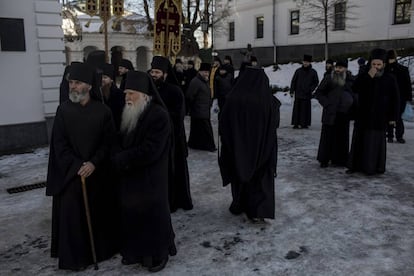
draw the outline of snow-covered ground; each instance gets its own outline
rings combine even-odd
[[[291,98],[283,93],[276,94],[281,101],[281,123],[278,132],[279,153],[278,158],[278,175],[275,186],[276,196],[276,218],[263,225],[252,224],[243,216],[233,216],[227,211],[232,197],[229,187],[223,188],[221,183],[216,153],[190,150],[188,158],[194,209],[190,211],[178,211],[172,215],[178,252],[177,256],[171,258],[167,266],[159,275],[372,275],[414,275],[414,123],[405,123],[407,144],[388,144],[387,170],[384,175],[367,177],[361,174],[346,175],[344,168],[329,167],[322,170],[316,160],[321,124],[320,125],[321,107],[313,100],[312,123],[311,129],[292,129],[290,125],[292,106]],[[48,148],[39,148],[32,153],[0,156],[0,275],[64,275],[72,273],[57,270],[57,262],[49,257],[51,218],[51,198],[45,196],[45,189],[37,189],[21,193],[7,194],[6,188],[44,181],[46,176]],[[101,263],[98,272],[91,267],[78,275],[146,275],[147,271],[138,266],[123,266],[119,254],[112,259]],[[270,75],[271,82],[280,86],[289,85],[291,77],[298,64],[291,64]],[[323,71],[323,64],[313,64],[320,75]],[[212,119],[215,134],[217,129],[217,121],[215,113]],[[298,258],[286,259],[289,252]],[[186,117],[186,127],[188,132],[189,121]],[[290,75],[284,72],[290,66]]]

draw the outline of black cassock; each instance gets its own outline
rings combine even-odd
[[[98,261],[106,259],[118,252],[117,229],[119,224],[116,219],[117,213],[117,206],[116,185],[108,174],[110,145],[114,138],[114,127],[111,112],[106,106],[99,102],[92,100],[85,106],[67,101],[59,106],[56,114],[52,132],[49,159],[46,194],[53,197],[52,222],[52,233],[51,256],[59,258],[59,268],[76,270],[86,266],[92,264],[92,256],[80,178],[77,174],[83,162],[90,161],[94,164],[96,168],[92,175],[86,178],[86,183],[97,257]]]
[[[384,173],[386,168],[386,130],[390,121],[396,121],[399,115],[399,93],[397,84],[395,78],[386,72],[380,77],[371,78],[366,71],[357,77],[353,85],[353,91],[358,94],[358,103],[355,120],[350,154],[348,162],[348,168],[352,171],[359,171],[368,174]]]
[[[152,260],[164,259],[170,255],[175,255],[176,251],[170,213],[168,197],[168,175],[171,141],[171,125],[168,113],[164,107],[152,100],[138,120],[136,128],[127,134],[123,134],[121,138],[121,148],[114,158],[114,162],[121,174],[121,218],[122,222],[121,239],[121,256],[130,263],[144,263],[151,266]]]
[[[111,109],[115,125],[116,130],[119,131],[121,122],[122,114],[123,109],[125,104],[125,95],[122,90],[117,88],[115,84],[113,83],[110,88],[108,97],[103,96],[104,102],[110,109]]]
[[[242,74],[227,98],[226,103],[222,111],[219,123],[219,132],[221,136],[222,145],[219,163],[224,187],[231,182],[233,199],[230,210],[234,214],[245,212],[249,218],[274,218],[275,211],[274,178],[276,174],[277,152],[277,129],[279,121],[279,109],[280,103],[271,93],[269,86],[269,81],[262,69],[248,68]]]
[[[177,208],[182,208],[186,210],[189,210],[193,208],[190,189],[189,177],[187,160],[188,154],[184,124],[185,108],[185,104],[183,92],[181,90],[178,86],[164,82],[158,88],[159,93],[168,110],[173,125],[174,143],[174,166],[171,168],[169,184],[169,195],[170,209],[173,213]]]

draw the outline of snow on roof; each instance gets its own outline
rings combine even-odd
[[[77,9],[74,8],[66,10],[66,14],[72,14],[69,16],[63,16],[62,28],[66,36],[73,36],[77,34],[74,21],[78,21],[82,29],[82,33],[97,33],[102,32],[103,22],[99,16],[91,16]],[[120,18],[113,16],[108,21],[108,32],[115,32],[115,31],[112,27],[115,20],[120,20],[121,24],[121,29],[116,32],[132,33],[143,33],[147,32],[146,18],[142,15],[129,11],[125,11],[124,16]]]

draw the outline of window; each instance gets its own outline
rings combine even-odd
[[[0,18],[0,51],[26,51],[25,40],[24,23],[23,19],[7,18]]]
[[[411,0],[395,0],[394,20],[394,24],[405,24],[410,23],[410,19],[411,15],[410,11],[411,7]]]
[[[299,10],[294,10],[296,11],[291,11],[291,19],[290,30],[290,34],[299,34]]]
[[[263,38],[264,36],[264,17],[262,16],[258,16],[260,17],[256,17],[256,38]]]
[[[234,22],[229,22],[229,41],[234,41],[235,39],[235,26]]]
[[[346,15],[345,17],[346,7],[346,3],[344,2],[339,2],[334,5],[334,30],[345,30],[345,23]]]

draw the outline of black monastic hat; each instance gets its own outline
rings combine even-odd
[[[106,63],[102,65],[98,68],[102,70],[102,74],[107,76],[111,78],[112,79],[114,79],[114,66],[111,64]]]
[[[211,69],[211,64],[209,63],[201,63],[200,66],[199,71],[210,71]]]
[[[387,51],[385,49],[377,48],[375,49],[373,49],[370,54],[370,60],[378,59],[384,61],[385,63],[387,56]]]
[[[127,68],[129,70],[134,70],[134,68],[131,62],[132,61],[130,61],[126,59],[122,59],[120,62],[119,66]]]
[[[303,60],[303,61],[312,62],[312,56],[310,55],[305,54]]]
[[[335,66],[341,66],[347,68],[348,68],[348,60],[346,59],[341,59],[343,60],[338,60],[335,64]]]
[[[126,77],[125,90],[129,89],[137,91],[145,94],[150,95],[150,80],[148,74],[144,72],[138,71],[128,71],[126,75]]]
[[[158,56],[154,56],[151,63],[151,69],[158,69],[164,72],[164,73],[168,72],[168,67],[169,69],[170,62],[166,57]]]
[[[85,63],[74,63],[76,64],[71,64],[68,79],[71,80],[76,80],[92,85],[93,83],[95,71],[94,67],[89,64]]]

